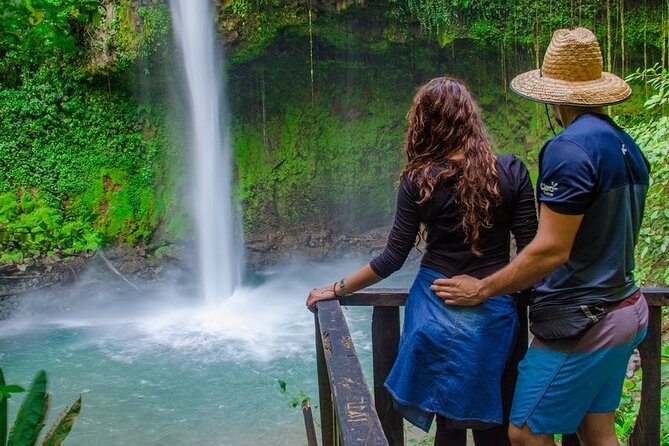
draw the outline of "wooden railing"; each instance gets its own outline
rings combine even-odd
[[[324,446],[345,445],[388,445],[368,387],[343,313],[338,301],[325,301],[317,304],[318,308],[315,319],[316,325],[316,344],[322,441]]]
[[[338,301],[327,301],[318,303],[316,317],[316,344],[321,423],[321,435],[323,446],[380,445],[404,446],[403,418],[393,409],[392,399],[383,384],[391,369],[397,355],[400,332],[399,307],[405,304],[408,291],[396,289],[375,289],[358,293]],[[669,306],[669,288],[652,288],[643,290],[649,305],[649,322],[647,338],[639,345],[643,374],[639,414],[628,446],[660,446],[661,333],[662,319],[662,306]],[[373,401],[354,347],[341,306],[372,306]],[[513,370],[524,355],[528,345],[527,311],[524,306],[519,308],[520,326],[519,341],[510,361]],[[577,435],[565,435],[562,441],[563,446],[580,446]],[[502,392],[508,392],[514,381],[508,379]]]

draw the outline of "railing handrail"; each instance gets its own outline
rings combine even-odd
[[[340,440],[344,446],[377,446],[388,446],[387,441],[357,355],[344,314],[338,300],[320,302],[317,305],[316,320],[319,379],[319,388],[323,385],[322,378],[324,364],[327,371],[330,400],[323,401],[323,389],[319,389],[321,398],[320,402],[322,423],[324,415],[329,416],[328,410],[338,422],[331,425],[339,428],[339,433],[334,429],[327,433],[323,432],[323,444],[330,444],[326,436],[330,436],[333,444],[338,444]]]
[[[373,288],[356,292],[350,296],[339,299],[340,305],[345,306],[404,306],[408,295],[408,289],[404,288]],[[642,292],[647,300],[649,306],[669,306],[669,288],[663,287],[654,287],[650,288],[642,288]]]
[[[392,400],[383,385],[396,356],[399,339],[399,307],[405,305],[408,289],[389,288],[364,290],[346,298],[318,303],[318,311],[315,319],[322,437],[324,446],[339,445],[404,445],[402,417],[393,409]],[[642,288],[650,308],[647,338],[638,346],[643,369],[641,399],[639,413],[629,442],[630,446],[646,446],[659,445],[660,433],[661,342],[662,306],[669,306],[669,288]],[[346,306],[370,306],[374,308],[372,319],[372,338],[374,377],[374,405],[367,385],[341,307]],[[526,311],[521,307],[518,314],[523,320],[518,344],[527,343]],[[575,435],[566,435],[562,441],[563,446],[577,446],[581,444]],[[370,425],[364,426],[366,419]]]

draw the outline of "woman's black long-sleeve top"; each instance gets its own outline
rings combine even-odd
[[[426,249],[420,265],[431,268],[449,277],[465,274],[481,279],[509,264],[510,252],[510,234],[513,233],[519,252],[534,238],[537,228],[537,220],[534,193],[527,168],[515,155],[497,155],[497,168],[502,201],[493,209],[492,228],[481,228],[478,248],[480,256],[473,253],[470,244],[465,243],[465,234],[462,229],[462,208],[456,201],[455,177],[448,178],[437,185],[428,201],[419,205],[419,187],[404,177],[399,188],[394,222],[384,251],[370,262],[370,266],[377,275],[384,278],[401,268],[414,245],[422,222],[427,228]]]

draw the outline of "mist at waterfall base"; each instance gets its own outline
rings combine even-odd
[[[47,370],[52,401],[49,419],[54,419],[58,412],[81,394],[83,398],[82,412],[66,442],[68,446],[156,445],[302,445],[306,439],[301,410],[289,407],[290,397],[302,391],[312,397],[312,404],[318,404],[313,315],[304,308],[309,289],[328,283],[358,267],[367,259],[337,264],[314,264],[298,262],[258,273],[252,277],[253,286],[244,286],[218,306],[200,306],[190,288],[171,284],[144,291],[141,297],[122,290],[123,286],[83,286],[56,294],[36,294],[19,298],[10,318],[0,323],[0,360],[7,382],[28,387],[37,370]],[[370,330],[371,312],[370,308],[351,308],[346,310],[354,341],[369,380],[371,376]],[[11,421],[24,395],[20,394],[9,400]],[[281,394],[276,380],[287,382],[287,394]],[[406,281],[400,284],[383,282],[385,286],[406,286]],[[88,283],[87,277],[80,277],[80,283]]]

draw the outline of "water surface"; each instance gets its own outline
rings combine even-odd
[[[318,394],[315,363],[313,315],[304,309],[307,290],[337,279],[365,262],[355,262],[335,265],[295,264],[261,272],[254,280],[255,285],[242,287],[218,306],[206,306],[186,288],[174,284],[154,289],[139,296],[126,293],[109,294],[107,289],[81,287],[54,295],[24,296],[13,311],[16,316],[0,323],[0,360],[7,382],[27,386],[39,369],[47,370],[52,401],[50,419],[81,394],[83,398],[82,412],[66,442],[67,446],[148,445],[303,445],[306,439],[301,411],[288,406],[292,396],[302,391],[316,400]],[[370,330],[371,308],[351,308],[345,310],[361,360],[371,384]],[[20,394],[10,400],[10,420],[22,398]],[[406,285],[411,276],[404,276],[392,283],[384,282],[384,286]],[[287,382],[287,394],[280,394],[277,379]]]

